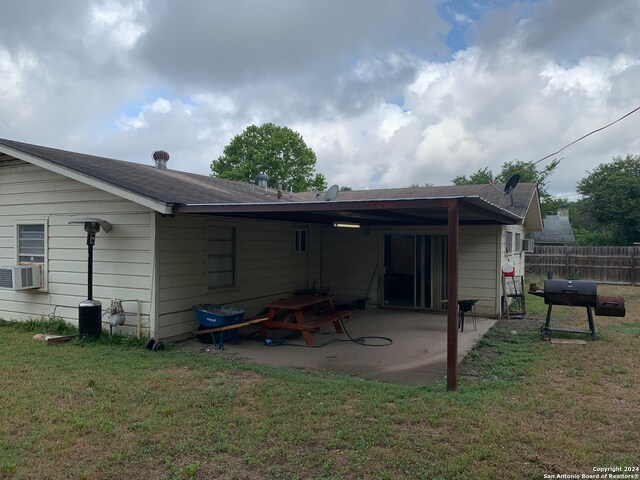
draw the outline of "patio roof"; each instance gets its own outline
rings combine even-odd
[[[460,210],[460,224],[465,225],[500,224],[512,224],[521,223],[523,219],[517,215],[492,204],[477,196],[461,197],[365,200],[309,202],[265,203],[176,205],[173,209],[173,213],[198,214],[208,214],[244,218],[324,224],[331,224],[335,222],[349,222],[372,226],[448,225],[448,207],[453,203],[458,202]]]

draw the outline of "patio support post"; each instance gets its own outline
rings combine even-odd
[[[453,391],[457,389],[457,368],[458,346],[458,258],[459,232],[459,208],[457,200],[452,200],[448,207],[448,273],[447,290],[448,294],[447,311],[447,391]]]

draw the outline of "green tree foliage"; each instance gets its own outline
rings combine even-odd
[[[451,181],[455,185],[487,184],[491,183],[493,175],[489,167],[485,167],[473,173],[468,177],[461,175],[456,177]]]
[[[509,178],[515,174],[520,174],[520,182],[533,183],[537,183],[543,208],[545,203],[552,198],[547,189],[549,177],[559,164],[560,160],[555,159],[541,169],[535,162],[524,162],[519,160],[504,162],[498,175],[494,177],[489,167],[482,168],[473,173],[468,177],[464,175],[459,176],[453,179],[452,183],[456,185],[481,184],[491,183],[492,176],[495,183],[506,183]]]
[[[592,228],[586,228],[581,226],[577,226],[575,221],[571,220],[576,245],[587,246],[606,246],[617,245],[621,242],[619,236],[617,235],[607,227],[599,226]]]
[[[496,178],[496,182],[504,183],[514,174],[520,174],[520,182],[533,183],[537,183],[541,200],[543,204],[552,197],[548,192],[548,185],[549,177],[559,164],[560,160],[555,159],[540,169],[535,162],[525,162],[516,160],[512,162],[507,162],[503,163],[501,172]]]
[[[455,185],[484,184],[495,182],[498,183],[506,183],[512,175],[516,174],[520,175],[520,182],[533,183],[537,183],[540,197],[542,216],[556,214],[559,207],[568,207],[568,202],[554,199],[553,200],[547,189],[548,179],[560,162],[561,161],[555,159],[541,169],[535,162],[525,162],[517,160],[504,162],[498,175],[495,177],[489,167],[482,168],[473,173],[468,177],[464,175],[457,176],[451,181]]]
[[[565,198],[555,198],[551,197],[546,199],[542,206],[542,210],[541,212],[543,216],[550,215],[556,215],[559,209],[565,208],[572,212],[572,216],[575,209],[575,202],[571,202]]]
[[[291,188],[296,192],[311,190],[325,190],[327,183],[325,177],[319,173],[314,173],[316,162],[316,156],[312,149],[307,146],[300,134],[286,127],[278,126],[272,123],[267,123],[260,126],[252,125],[248,127],[240,134],[235,136],[224,149],[223,154],[211,163],[212,176],[227,179],[245,182],[255,182],[258,174],[264,172],[269,176],[268,185],[273,188],[277,187],[278,180],[283,181],[283,187],[287,190]]]
[[[625,157],[614,157],[612,162],[599,165],[583,179],[578,182],[577,191],[585,197],[579,203],[583,211],[585,223],[584,228],[592,233],[600,232],[605,241],[610,245],[623,245],[640,241],[640,155],[633,156],[629,154]]]

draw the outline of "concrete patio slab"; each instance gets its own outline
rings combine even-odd
[[[367,347],[350,341],[347,335],[336,333],[331,325],[323,327],[321,331],[313,335],[316,347],[306,347],[301,337],[294,337],[291,331],[271,330],[268,335],[276,343],[284,338],[285,344],[278,346],[267,346],[261,341],[244,338],[237,345],[226,341],[223,350],[219,350],[213,345],[205,345],[194,339],[179,344],[180,348],[200,351],[208,355],[214,355],[267,365],[302,368],[319,372],[340,374],[392,383],[415,385],[426,385],[446,375],[447,315],[401,310],[379,309],[355,310],[349,319],[344,321],[344,325],[351,337],[386,337],[392,340],[392,345],[380,346],[389,343],[380,338],[366,338]],[[464,332],[458,332],[458,360],[462,360],[473,346],[488,330],[495,323],[495,319],[477,317],[477,330],[474,330],[471,316],[467,315]],[[254,326],[240,331],[241,336],[257,330]]]

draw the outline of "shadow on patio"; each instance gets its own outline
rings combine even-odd
[[[254,326],[240,330],[241,341],[237,344],[225,341],[224,350],[219,350],[213,345],[205,345],[196,340],[190,340],[179,344],[182,349],[199,350],[208,355],[220,355],[230,358],[274,366],[296,367],[326,373],[333,373],[386,382],[413,385],[426,385],[444,377],[446,373],[446,315],[411,311],[374,309],[352,311],[350,319],[344,321],[344,325],[351,337],[370,336],[391,338],[393,343],[387,346],[362,346],[349,341],[347,335],[335,333],[331,325],[323,327],[321,331],[313,335],[315,345],[322,345],[335,339],[348,340],[343,342],[334,341],[323,346],[306,347],[301,337],[292,337],[290,331],[271,330],[268,338],[281,339],[288,335],[284,345],[268,346],[261,342],[243,336],[257,330]],[[473,327],[472,317],[467,315],[464,332],[459,333],[458,357],[460,361],[497,320],[477,316],[477,332]],[[389,343],[373,337],[366,342],[377,345]]]

